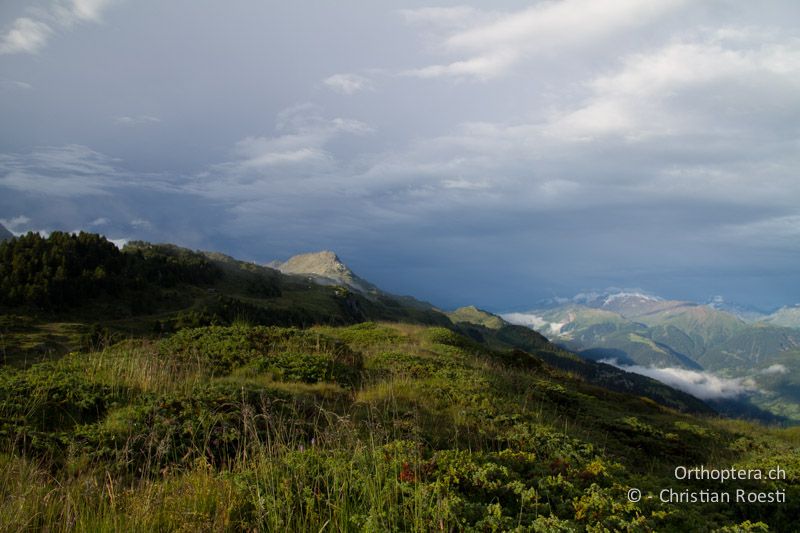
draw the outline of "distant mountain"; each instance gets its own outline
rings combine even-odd
[[[592,293],[580,295],[561,304],[522,313],[508,313],[501,316],[510,323],[527,326],[545,335],[559,345],[594,361],[612,361],[619,366],[645,372],[649,369],[668,369],[687,383],[685,390],[691,390],[699,382],[710,388],[733,384],[728,390],[741,390],[743,396],[749,394],[752,402],[775,413],[800,422],[800,387],[789,378],[800,370],[800,343],[800,331],[785,326],[800,324],[800,307],[785,308],[760,322],[749,323],[740,317],[711,305],[665,299],[639,292],[622,291],[615,293]]]
[[[641,316],[668,309],[685,305],[685,302],[665,300],[659,297],[639,292],[634,292],[623,291],[619,292],[598,294],[595,298],[588,299],[582,304],[588,307],[613,312],[627,318]]]
[[[0,241],[4,241],[4,240],[12,238],[14,235],[6,228],[1,224],[0,225]]]
[[[466,323],[485,326],[490,329],[496,330],[509,325],[505,320],[498,316],[473,306],[469,306],[459,308],[451,312],[445,314],[456,324],[461,323]]]
[[[754,306],[730,302],[726,301],[722,296],[714,296],[706,305],[716,310],[725,311],[738,317],[747,322],[753,322],[761,320],[768,316],[769,314]]]
[[[552,344],[548,339],[529,328],[508,323],[501,317],[472,306],[460,308],[447,314],[461,333],[470,338],[493,349],[505,351],[512,350],[505,357],[506,363],[520,367],[531,363],[531,354],[538,360],[569,374],[579,376],[588,383],[617,392],[626,393],[648,398],[668,407],[681,411],[710,414],[715,410],[708,404],[685,392],[648,377],[626,371],[615,366],[581,358]]]
[[[761,319],[763,323],[778,326],[794,328],[800,328],[800,304],[789,307],[783,307],[777,311]]]
[[[325,285],[343,285],[366,295],[374,295],[380,292],[376,286],[359,277],[343,263],[333,251],[321,251],[296,255],[284,262],[274,261],[266,265],[278,270],[285,274],[296,275],[306,275],[314,278],[317,283]]]

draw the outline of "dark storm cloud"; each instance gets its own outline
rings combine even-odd
[[[716,294],[773,305],[800,299],[800,288],[792,275],[800,248],[800,160],[800,32],[789,22],[800,16],[794,2],[663,2],[564,0],[557,2],[496,4],[491,10],[469,5],[315,5],[122,2],[42,2],[36,10],[13,4],[2,12],[4,83],[0,111],[9,118],[0,129],[0,215],[7,220],[26,220],[31,229],[100,229],[115,238],[146,238],[220,250],[263,261],[317,248],[334,248],[361,274],[388,289],[427,297],[444,306],[471,303],[502,309],[529,307],[526,301],[594,286],[639,286],[671,296],[700,299]],[[22,18],[47,25],[50,31],[23,24]]]

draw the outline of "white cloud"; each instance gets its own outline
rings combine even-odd
[[[494,78],[507,73],[525,57],[565,47],[595,45],[598,41],[612,36],[626,29],[645,26],[684,2],[675,0],[653,3],[630,0],[601,1],[595,0],[563,0],[556,2],[543,2],[523,10],[507,14],[485,13],[470,27],[453,32],[444,38],[442,46],[445,52],[468,57],[447,63],[410,70],[405,73],[421,77],[455,76],[485,79]],[[417,10],[403,13],[407,20],[460,21],[476,18],[474,11],[462,9],[450,10]]]
[[[778,375],[787,374],[789,371],[784,365],[780,364],[774,364],[760,371],[760,374],[767,375]]]
[[[442,186],[446,189],[478,190],[482,190],[490,188],[492,186],[486,181],[477,181],[462,179],[448,179],[441,182]]]
[[[92,227],[106,226],[107,225],[111,222],[108,218],[104,217],[101,217],[96,219],[89,223],[89,226]]]
[[[101,23],[103,11],[107,9],[115,0],[62,0],[60,1],[54,1],[49,10],[43,16],[53,20],[60,26],[67,29],[71,29],[77,24],[86,22],[97,23]]]
[[[157,123],[161,122],[160,118],[154,116],[148,115],[137,115],[135,116],[123,116],[115,117],[114,121],[118,124],[129,126]]]
[[[153,225],[149,220],[139,218],[137,219],[131,220],[130,225],[136,229],[141,230],[153,230]]]
[[[19,215],[10,219],[0,219],[0,223],[3,226],[16,236],[19,236],[27,230],[21,229],[29,227],[31,219],[24,215]]]
[[[370,126],[360,121],[338,117],[331,119],[324,118],[316,106],[309,104],[302,104],[284,110],[277,115],[275,131],[280,135],[270,136],[248,136],[237,142],[233,151],[235,160],[215,165],[197,176],[187,187],[189,191],[204,195],[252,201],[262,196],[291,191],[299,194],[303,190],[297,179],[309,179],[318,182],[307,191],[311,195],[320,194],[319,181],[336,169],[337,159],[326,148],[331,141],[346,135],[365,135],[373,131]]]
[[[550,322],[541,316],[531,313],[512,312],[500,315],[503,319],[512,324],[528,327],[546,335],[556,336],[557,337],[562,335],[562,329],[571,322],[572,318],[571,314],[566,317],[562,322]]]
[[[11,29],[4,35],[0,39],[0,54],[6,54],[25,53],[36,54],[44,47],[52,33],[52,29],[46,23],[25,17],[22,17],[15,20]]]
[[[371,131],[369,126],[360,121],[338,118],[327,120],[317,117],[312,118],[280,115],[278,130],[292,130],[283,135],[272,137],[247,137],[237,142],[235,152],[240,158],[237,164],[242,169],[260,168],[278,165],[293,165],[299,163],[331,161],[331,155],[323,148],[329,141],[340,134],[364,134]]]
[[[752,393],[758,390],[753,380],[746,378],[722,378],[711,373],[671,367],[664,368],[648,367],[637,365],[619,365],[616,360],[604,360],[600,362],[613,365],[623,370],[650,377],[677,389],[681,390],[701,399],[729,399]]]
[[[549,326],[549,322],[542,317],[531,313],[525,313],[514,312],[510,313],[506,313],[501,315],[502,318],[508,322],[515,325],[525,326],[535,330],[539,330]]]
[[[48,8],[41,10],[32,10],[36,18],[20,17],[15,20],[11,28],[0,39],[0,54],[11,54],[22,53],[37,54],[47,43],[54,32],[54,27],[59,27],[66,30],[73,28],[77,23],[85,22],[100,23],[102,12],[111,4],[113,0],[72,0],[66,3],[59,1],[52,2]]]
[[[766,41],[772,34],[759,34],[759,39],[746,43],[721,40],[717,33],[712,32],[694,40],[683,40],[672,42],[654,50],[626,56],[620,68],[613,72],[599,75],[585,84],[592,93],[580,106],[558,113],[546,128],[549,133],[566,138],[592,138],[600,135],[619,134],[635,140],[652,135],[678,135],[707,131],[707,125],[713,122],[719,133],[740,133],[741,122],[751,116],[765,117],[800,104],[800,39]]]
[[[323,80],[323,83],[332,90],[341,94],[347,95],[351,95],[361,91],[374,89],[373,82],[368,78],[357,74],[345,73],[333,75]]]
[[[77,18],[81,20],[97,22],[101,20],[102,11],[113,2],[109,0],[72,0],[72,12]]]
[[[515,50],[507,48],[497,50],[484,54],[446,64],[429,66],[417,69],[407,70],[405,74],[422,78],[434,78],[446,76],[461,77],[472,77],[486,80],[502,74],[518,61],[519,53]]]

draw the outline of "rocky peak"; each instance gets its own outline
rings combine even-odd
[[[300,254],[292,257],[284,262],[274,261],[266,265],[277,269],[286,274],[305,275],[313,276],[319,282],[323,284],[342,284],[364,293],[377,292],[377,288],[354,274],[340,259],[334,251],[324,251]]]

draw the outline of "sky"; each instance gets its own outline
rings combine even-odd
[[[800,302],[800,3],[795,1],[582,0],[463,2],[126,0],[4,0],[0,6],[0,222],[13,232],[96,231],[118,242],[138,239],[217,251],[261,263],[309,251],[333,249],[356,273],[390,292],[414,295],[447,309],[472,303],[493,311],[529,310],[543,299],[613,286],[637,288],[666,297],[705,302],[714,297],[768,309]]]

